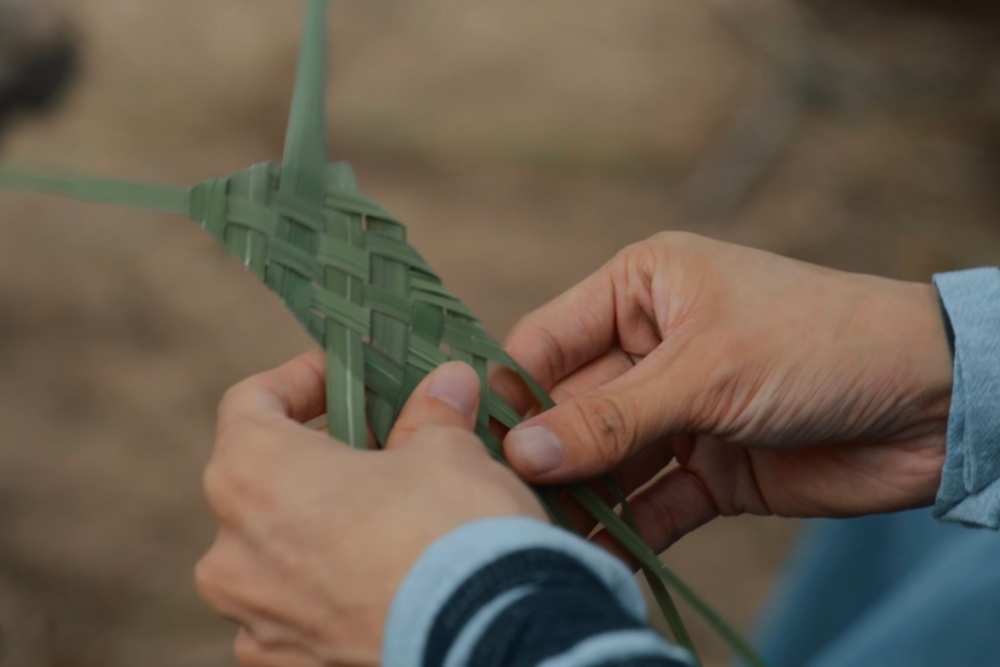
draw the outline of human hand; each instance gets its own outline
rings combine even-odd
[[[205,493],[219,523],[218,537],[195,571],[199,591],[212,607],[241,626],[234,649],[244,667],[308,667],[379,664],[381,637],[392,598],[408,572],[429,545],[466,522],[488,517],[521,515],[547,520],[534,495],[511,472],[492,460],[473,431],[478,398],[478,378],[469,367],[455,363],[442,366],[416,389],[390,435],[385,451],[356,451],[303,424],[325,412],[324,356],[315,352],[239,384],[228,392],[220,405],[215,450],[205,474]]]
[[[651,482],[630,503],[644,537],[658,551],[715,516],[745,513],[791,516],[851,516],[927,505],[934,499],[943,463],[952,377],[951,361],[935,288],[926,285],[840,272],[688,234],[667,233],[629,247],[593,275],[522,321],[508,338],[508,352],[551,393],[559,405],[512,430],[504,444],[509,462],[531,483],[580,482],[611,471],[627,494]],[[526,392],[515,389],[511,374],[501,374],[496,381],[523,412],[531,408]],[[653,481],[674,460],[679,465]]]

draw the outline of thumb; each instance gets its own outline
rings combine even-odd
[[[472,368],[462,362],[450,362],[441,366],[431,373],[421,382],[410,396],[389,436],[386,444],[387,448],[404,446],[419,430],[430,427],[459,427],[471,432],[475,424],[479,400],[480,385],[478,376]]]
[[[592,391],[570,399],[513,429],[505,439],[505,453],[509,462],[528,481],[538,483],[565,483],[591,479],[607,472],[649,443],[675,430],[684,411],[676,397],[666,396],[663,372],[652,374],[641,363],[615,380]]]

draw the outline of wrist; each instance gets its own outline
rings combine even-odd
[[[886,379],[896,384],[896,401],[907,416],[907,431],[914,435],[923,434],[926,440],[940,445],[943,453],[953,386],[953,366],[947,326],[937,289],[932,284],[900,281],[864,276],[857,287],[866,293],[861,309],[865,337],[878,341],[876,362],[885,362]]]
[[[946,433],[953,386],[953,370],[952,349],[948,334],[949,327],[938,290],[932,284],[916,283],[904,283],[908,287],[911,314],[905,320],[909,354],[916,370],[916,395],[921,398],[922,412],[926,419],[940,425],[940,434],[943,440]]]

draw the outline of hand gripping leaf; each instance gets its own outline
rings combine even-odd
[[[496,458],[502,460],[502,443],[489,429],[491,418],[511,429],[521,418],[501,397],[491,391],[486,376],[490,361],[515,370],[543,405],[550,408],[553,402],[486,332],[470,310],[447,291],[436,274],[406,240],[406,228],[388,212],[359,193],[351,167],[327,162],[324,122],[325,0],[311,0],[282,165],[260,164],[226,178],[209,181],[189,189],[0,170],[0,185],[96,201],[175,212],[189,216],[232,252],[285,303],[308,333],[327,353],[327,404],[329,431],[333,437],[359,449],[366,446],[366,426],[370,426],[379,444],[384,442],[408,396],[426,374],[451,358],[469,363],[482,377],[482,394],[476,432]],[[612,534],[642,566],[677,640],[690,647],[689,637],[665,589],[665,582],[682,595],[749,664],[762,665],[749,646],[662,563],[640,538],[626,509],[623,522],[589,485],[570,487],[569,494]],[[552,491],[538,492],[554,518],[560,514]],[[620,502],[622,494],[605,482]]]

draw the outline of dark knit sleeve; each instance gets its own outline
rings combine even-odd
[[[463,527],[434,544],[418,562],[396,596],[386,630],[383,664],[389,667],[688,667],[693,664],[688,653],[674,646],[648,626],[642,597],[632,574],[611,556],[565,531],[525,518],[488,519]]]

